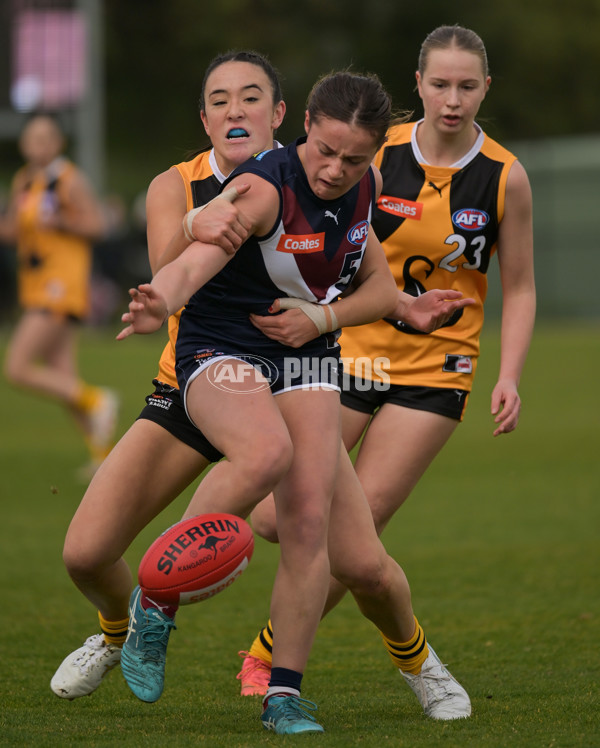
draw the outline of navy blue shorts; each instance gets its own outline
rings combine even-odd
[[[177,366],[178,380],[183,392],[184,408],[186,393],[192,381],[203,371],[207,370],[207,377],[213,386],[223,391],[239,391],[238,384],[243,381],[245,391],[252,392],[268,389],[275,395],[299,389],[331,389],[340,393],[341,388],[342,368],[337,351],[325,354],[310,356],[294,355],[292,349],[284,356],[263,356],[235,352],[223,346],[219,348],[198,348],[193,355],[178,361]]]
[[[239,391],[240,379],[244,382],[246,392],[270,389],[273,395],[298,389],[329,388],[340,392],[341,382],[340,349],[336,333],[322,335],[295,349],[270,339],[253,325],[245,313],[239,313],[235,316],[212,316],[208,313],[202,315],[189,313],[187,309],[182,314],[176,348],[176,374],[184,405],[187,390],[190,384],[205,369],[210,382],[219,389]],[[231,359],[237,359],[245,365],[232,365]],[[236,387],[231,387],[235,380]]]

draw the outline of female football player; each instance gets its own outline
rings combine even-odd
[[[493,254],[497,252],[503,291],[501,359],[497,382],[490,397],[495,437],[515,430],[521,407],[518,386],[533,330],[535,311],[531,193],[525,170],[513,155],[484,133],[474,120],[491,84],[485,47],[476,32],[457,26],[441,26],[428,35],[421,48],[416,79],[424,110],[423,120],[393,126],[375,161],[382,173],[383,188],[372,224],[381,241],[399,289],[417,295],[429,287],[454,288],[478,302],[458,311],[444,326],[425,336],[393,317],[345,330],[341,338],[342,354],[352,375],[341,396],[343,440],[350,451],[363,436],[354,466],[368,499],[378,534],[383,530],[463,418],[476,367],[487,285],[487,271]],[[255,640],[239,674],[243,695],[265,693],[268,684],[272,630],[268,624]],[[266,500],[251,514],[254,531],[274,541],[277,534],[272,500]],[[389,387],[355,369],[354,361],[384,357],[390,360]],[[255,322],[268,336],[276,333],[285,341],[282,331],[290,311],[265,321],[256,317]],[[344,594],[343,586],[332,579],[326,611],[332,608]]]
[[[83,433],[90,456],[89,469],[93,471],[104,458],[111,447],[116,422],[118,402],[115,392],[86,383],[80,377],[77,358],[78,328],[89,312],[92,259],[92,242],[102,236],[104,221],[99,203],[85,175],[63,153],[66,141],[58,120],[48,114],[36,114],[29,119],[20,136],[19,146],[26,163],[14,176],[7,214],[0,219],[0,238],[17,244],[18,268],[18,296],[23,312],[9,343],[4,366],[5,377],[12,384],[54,399],[69,410]]]
[[[69,574],[86,598],[97,608],[101,633],[92,635],[63,661],[51,681],[51,688],[61,698],[72,699],[92,693],[100,684],[106,672],[119,663],[128,625],[128,603],[133,586],[131,572],[122,555],[140,531],[213,461],[222,456],[197,429],[191,426],[181,404],[174,368],[174,353],[179,317],[176,313],[169,318],[169,340],[161,357],[154,392],[146,397],[147,406],[111,452],[92,480],[69,526],[62,555]],[[221,184],[232,169],[257,152],[274,147],[274,133],[281,123],[285,112],[278,73],[266,58],[250,50],[220,55],[210,63],[203,82],[200,109],[201,120],[212,142],[212,148],[159,174],[150,185],[147,196],[148,246],[150,265],[154,273],[165,259],[182,251],[191,243],[184,233],[182,220],[188,211],[205,204],[217,195]],[[206,241],[219,241],[226,252],[235,250],[246,235],[245,219],[225,200],[217,200],[194,218],[192,230]]]
[[[397,291],[380,245],[368,224],[381,182],[370,164],[385,138],[390,119],[391,101],[376,77],[337,72],[321,79],[310,94],[305,121],[306,136],[287,147],[261,154],[232,173],[231,185],[247,184],[251,187],[237,202],[251,225],[249,236],[234,256],[217,246],[195,242],[156,274],[152,282],[131,290],[130,311],[122,316],[128,325],[118,337],[155,331],[187,301],[180,323],[176,347],[176,371],[187,414],[227,460],[204,480],[193,509],[199,513],[223,511],[244,516],[272,489],[274,493],[281,555],[270,608],[275,630],[272,671],[261,717],[264,726],[281,734],[323,730],[308,711],[316,707],[300,698],[302,676],[327,594],[330,569],[353,593],[362,612],[379,628],[394,662],[410,670],[423,662],[423,632],[414,617],[406,577],[378,540],[357,476],[341,443],[337,330],[395,313],[416,328],[429,330],[470,302],[456,292],[432,291],[417,298]],[[146,598],[138,588],[132,596],[129,633],[120,662],[129,687],[143,700],[154,701],[162,691],[165,664],[156,656],[158,628],[162,625],[165,649],[174,610]],[[280,305],[297,304],[296,315],[306,315],[306,324],[290,345],[263,334],[253,322],[256,316],[267,316],[278,298]],[[247,376],[257,358],[268,363],[268,380],[259,367]],[[361,536],[360,559],[351,548],[357,531]],[[469,699],[457,683],[454,696]],[[352,285],[352,294],[339,298]]]

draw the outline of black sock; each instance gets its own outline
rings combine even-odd
[[[282,688],[292,688],[297,691],[301,691],[301,682],[303,677],[302,673],[290,669],[278,667],[274,667],[271,671],[271,678],[269,684],[269,688],[275,687]]]

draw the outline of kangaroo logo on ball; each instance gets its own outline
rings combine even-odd
[[[216,536],[207,536],[206,542],[198,546],[197,550],[206,549],[214,552],[213,560],[215,560],[217,556],[218,550],[217,544],[226,540],[228,538],[220,538]]]

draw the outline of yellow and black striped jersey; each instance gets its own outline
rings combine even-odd
[[[25,309],[42,309],[79,318],[85,317],[89,311],[92,256],[91,244],[88,239],[56,229],[46,227],[43,222],[44,215],[50,215],[59,211],[68,216],[71,209],[70,191],[73,179],[77,173],[77,167],[71,162],[61,157],[50,164],[48,168],[31,178],[27,175],[26,166],[15,175],[15,184],[23,184],[16,195],[17,219],[18,293],[20,305]]]
[[[218,194],[222,179],[216,178],[215,171],[219,172],[211,150],[201,153],[191,160],[177,164],[175,167],[181,175],[186,191],[187,211],[207,203]],[[169,339],[164,349],[159,362],[158,380],[173,387],[178,387],[175,371],[175,348],[179,328],[181,310],[168,318],[168,329]]]
[[[465,297],[475,298],[476,304],[459,311],[444,327],[428,335],[422,334],[402,323],[391,320],[381,320],[367,325],[344,329],[341,340],[343,358],[351,372],[356,373],[352,361],[360,357],[387,357],[390,361],[388,373],[392,383],[433,387],[453,387],[470,390],[479,352],[479,338],[484,316],[483,307],[487,291],[487,270],[497,244],[499,225],[503,217],[506,185],[509,171],[516,158],[480,130],[475,145],[461,161],[451,167],[436,167],[426,163],[419,150],[416,138],[417,123],[413,122],[391,127],[387,141],[377,154],[375,162],[382,172],[383,188],[372,223],[374,229],[382,244],[399,289],[415,296],[435,288],[460,290]]]

